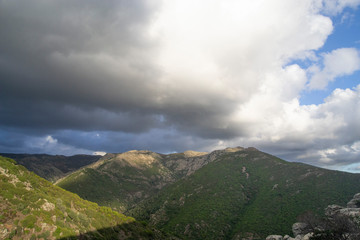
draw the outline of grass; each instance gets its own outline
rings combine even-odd
[[[0,223],[3,226],[7,226],[9,235],[6,238],[38,239],[43,238],[45,239],[53,237],[59,238],[76,237],[77,232],[83,234],[90,236],[96,235],[96,229],[108,229],[102,233],[101,238],[118,234],[114,229],[116,227],[124,228],[130,235],[133,234],[131,229],[126,229],[127,224],[133,223],[136,225],[135,219],[124,215],[114,211],[108,207],[101,207],[97,204],[82,199],[77,195],[69,192],[59,187],[53,185],[49,182],[28,171],[11,159],[0,157],[0,210],[1,208]],[[148,229],[138,227],[134,230],[143,231],[148,231]],[[44,208],[48,205],[55,207]]]

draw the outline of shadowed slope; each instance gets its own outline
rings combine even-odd
[[[36,154],[5,154],[0,153],[0,155],[14,159],[17,163],[26,167],[30,171],[32,171],[39,176],[53,182],[63,177],[73,171],[75,171],[100,159],[100,156],[86,155],[82,155],[66,156],[58,155]]]

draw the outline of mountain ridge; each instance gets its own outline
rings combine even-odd
[[[17,164],[14,160],[0,156],[0,239],[12,239],[16,240],[25,239],[47,239],[51,240],[60,239],[165,239],[169,238],[156,229],[150,228],[132,218],[111,210],[110,208],[98,206],[97,204],[82,199],[78,196],[56,186],[44,179],[29,171],[24,167]]]
[[[330,203],[342,204],[355,193],[360,191],[360,175],[324,169],[306,164],[286,161],[253,148],[236,147],[216,150],[209,153],[190,151],[179,153],[163,154],[145,150],[134,150],[122,153],[108,153],[97,161],[78,170],[57,181],[57,185],[77,194],[83,198],[96,202],[100,205],[107,206],[131,216],[139,220],[148,222],[151,226],[183,239],[263,239],[271,233],[288,234],[292,224],[301,213],[308,211],[320,212]]]
[[[100,156],[89,155],[83,154],[79,154],[71,156],[58,155],[42,154],[22,154],[4,153],[0,153],[0,157],[1,156],[7,157],[15,160],[19,164],[25,166],[28,170],[33,172],[42,177],[52,182],[54,182],[72,172],[77,170],[82,167],[86,166],[100,159]]]
[[[223,150],[208,153],[191,151],[187,151],[183,153],[162,154],[153,152],[148,150],[132,150],[124,153],[109,153],[105,155],[96,162],[91,164],[84,168],[78,170],[63,178],[58,180],[56,184],[70,191],[75,192],[84,198],[90,200],[100,200],[100,204],[110,206],[120,211],[125,211],[141,200],[155,193],[168,184],[172,183],[185,176],[191,174],[203,166],[215,159],[215,155],[221,154]],[[96,193],[92,193],[93,188],[89,186],[97,185],[97,179],[102,179],[103,183],[112,189],[108,191],[98,188]],[[107,195],[115,193],[116,197],[108,199]],[[115,171],[122,168],[122,172]],[[117,185],[119,185],[123,184],[123,189]],[[143,187],[138,186],[141,183]]]

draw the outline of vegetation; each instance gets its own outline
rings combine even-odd
[[[59,155],[35,154],[0,154],[0,155],[14,159],[17,163],[22,165],[26,167],[29,171],[33,171],[35,173],[39,176],[53,182],[63,177],[70,172],[75,171],[100,159],[100,156],[87,155],[83,155],[65,156]]]
[[[322,213],[324,208],[331,203],[344,204],[355,193],[360,191],[360,175],[326,170],[299,163],[290,163],[259,151],[245,150],[237,152],[220,154],[213,162],[206,165],[191,175],[173,184],[166,187],[157,195],[127,212],[138,219],[148,221],[159,228],[186,239],[229,239],[246,237],[256,239],[263,239],[271,233],[290,234],[292,224],[300,214],[308,210],[318,213]]]
[[[108,221],[107,214],[96,215],[78,202],[85,201],[76,196],[76,200],[65,199],[59,195],[71,194],[56,187],[63,192],[56,197],[46,198],[47,194],[33,199],[27,203],[21,202],[24,194],[28,190],[23,190],[18,197],[12,197],[13,193],[3,190],[1,196],[16,207],[15,211],[8,211],[0,216],[0,221],[4,219],[13,219],[24,228],[36,237],[42,234],[66,238],[78,234],[96,236],[123,234],[124,228],[133,235],[140,234],[136,239],[147,238],[159,239],[159,233],[155,228],[184,239],[263,239],[270,234],[290,234],[292,224],[298,216],[309,210],[317,214],[323,214],[323,209],[330,204],[344,205],[355,193],[360,192],[360,175],[322,169],[299,163],[290,163],[252,148],[234,148],[216,151],[208,154],[192,152],[164,155],[146,151],[132,151],[120,154],[109,154],[98,161],[77,171],[58,181],[58,185],[87,199],[123,212],[148,224],[139,223],[118,213],[120,217],[127,219],[120,223],[115,220],[110,225],[99,224]],[[56,205],[51,215],[59,213],[59,218],[46,217],[42,207]],[[16,185],[15,192],[27,187],[25,179],[23,185],[8,179],[6,188]],[[43,229],[40,221],[57,227]],[[72,221],[78,232],[74,232],[67,224]],[[116,215],[109,207],[102,210]],[[8,235],[19,233],[13,230]],[[26,218],[30,215],[36,216],[36,220],[32,217]],[[103,209],[96,204],[94,208]]]
[[[134,151],[129,153],[114,155],[109,155],[96,163],[75,172],[57,182],[57,185],[69,191],[76,193],[81,197],[90,201],[94,201],[101,205],[111,207],[115,210],[123,212],[129,208],[134,206],[141,200],[158,192],[162,186],[174,181],[172,174],[161,162],[161,155],[146,151]]]
[[[14,160],[0,156],[0,239],[75,239],[81,237],[83,239],[149,239],[149,235],[153,239],[162,239],[166,238],[162,233],[151,228],[140,222],[136,222],[134,218],[126,216],[114,211],[108,207],[101,207],[94,203],[82,199],[76,195],[51,184],[51,183],[29,171],[24,167],[16,164]]]

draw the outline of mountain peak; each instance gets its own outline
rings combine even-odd
[[[243,151],[245,148],[239,146],[237,147],[232,147],[234,148],[230,147],[226,148],[223,150],[226,152],[234,152]]]
[[[184,152],[185,157],[193,157],[202,156],[208,154],[208,152],[200,152],[189,150]]]

